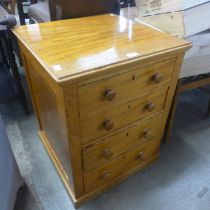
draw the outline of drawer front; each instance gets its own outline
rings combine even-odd
[[[109,162],[119,156],[123,154],[136,145],[137,147],[161,135],[163,126],[161,122],[162,118],[162,114],[161,114],[151,119],[141,122],[135,123],[128,128],[126,128],[122,131],[115,134],[99,140],[93,144],[85,146],[83,149],[83,167],[86,172],[93,170],[102,165]]]
[[[147,117],[152,117],[154,114],[163,110],[167,93],[168,87],[167,88],[161,89],[155,92],[146,94],[145,96],[140,97],[140,98],[130,102],[114,108],[108,111],[102,112],[96,115],[91,116],[80,120],[80,134],[82,143],[86,143],[94,139],[110,133],[128,124],[138,120]]]
[[[138,65],[135,70],[105,79],[98,81],[79,87],[78,92],[79,98],[79,102],[80,116],[84,117],[90,114],[99,112],[110,109],[115,106],[138,97],[146,91],[151,90],[153,91],[163,85],[168,85],[171,79],[173,69],[175,63],[175,59],[171,59],[138,69]]]
[[[146,162],[152,157],[158,154],[159,150],[160,142],[160,138],[152,141],[150,141],[133,150],[131,150],[124,155],[101,168],[92,172],[86,173],[84,173],[84,178],[85,190],[86,192],[90,192],[104,185],[108,184],[112,182],[117,178],[123,175],[123,174],[136,167],[142,165]]]

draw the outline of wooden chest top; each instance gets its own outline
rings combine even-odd
[[[17,27],[13,31],[23,45],[25,45],[33,56],[37,59],[49,74],[58,82],[69,80],[88,74],[96,69],[103,70],[103,68],[111,65],[135,59],[141,59],[167,51],[175,50],[177,48],[185,48],[190,44],[184,40],[178,39],[163,32],[158,31],[119,16],[109,14],[107,15],[103,15],[65,20],[39,24],[35,24]]]

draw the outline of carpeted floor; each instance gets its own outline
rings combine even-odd
[[[86,210],[178,210],[210,210],[210,119],[205,119],[205,113],[207,106],[208,96],[197,89],[181,95],[170,144],[161,146],[161,155],[158,161],[146,169],[129,178],[117,186],[84,205],[79,209]],[[37,124],[33,114],[26,116],[23,111],[18,101],[17,101],[0,106],[0,111],[3,117],[11,143],[14,152],[23,177],[24,177],[26,185],[19,193],[16,205],[14,210],[69,210],[74,208],[56,172],[41,143],[37,134]]]

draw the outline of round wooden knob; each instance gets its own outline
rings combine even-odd
[[[107,101],[113,101],[114,100],[116,96],[116,92],[110,89],[109,89],[105,91],[104,94],[105,97]]]
[[[150,112],[154,111],[155,107],[156,106],[152,103],[148,103],[147,105],[146,103],[146,110],[148,110]]]
[[[149,129],[145,129],[143,133],[144,138],[146,139],[150,139],[152,135],[152,133]]]
[[[109,171],[105,171],[105,172],[101,174],[101,179],[106,180],[111,176],[111,173]]]
[[[138,156],[138,158],[141,162],[144,158],[145,157],[143,152],[139,152],[137,158]]]
[[[152,78],[155,83],[160,83],[162,80],[162,75],[159,73],[157,73],[153,75]]]
[[[113,122],[110,120],[105,120],[103,123],[104,128],[106,131],[110,131],[114,126]]]
[[[102,154],[105,159],[109,159],[112,158],[113,154],[109,148],[105,148],[102,152]]]

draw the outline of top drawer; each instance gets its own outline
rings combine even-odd
[[[160,62],[155,64],[140,68],[136,67],[136,69],[122,74],[111,77],[85,85],[81,86],[78,91],[79,99],[80,116],[82,117],[91,114],[110,109],[114,106],[125,102],[134,98],[136,98],[145,93],[145,91],[156,89],[160,86],[164,85],[168,85],[170,81],[175,62],[175,58]]]

